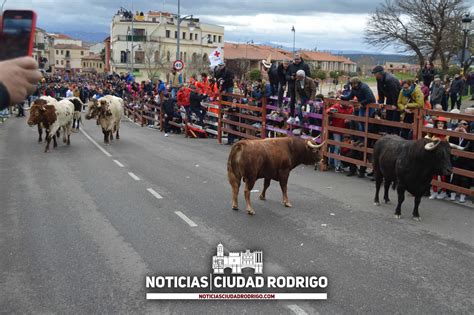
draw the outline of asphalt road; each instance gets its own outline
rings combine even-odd
[[[226,178],[226,164],[229,148],[209,139],[186,139],[182,136],[165,137],[158,131],[140,127],[126,120],[122,124],[120,140],[104,147],[101,132],[94,122],[85,122],[84,130],[105,152],[101,150],[82,133],[72,134],[70,148],[60,142],[58,148],[44,154],[44,144],[38,144],[36,129],[28,127],[25,119],[12,118],[0,126],[0,285],[0,311],[7,313],[143,313],[218,314],[413,313],[474,313],[474,269],[474,211],[471,206],[423,199],[420,208],[422,223],[411,220],[413,198],[408,197],[402,209],[402,220],[393,218],[394,205],[373,206],[373,183],[366,179],[350,178],[340,174],[315,172],[312,167],[299,167],[290,175],[289,196],[294,208],[282,207],[279,185],[273,182],[267,193],[267,201],[257,200],[258,193],[252,193],[256,215],[251,217],[243,210],[231,211],[231,190]],[[264,253],[264,273],[272,275],[325,275],[329,278],[328,301],[146,301],[145,275],[207,275],[211,270],[211,260],[220,241],[229,250],[261,249]],[[187,222],[177,215],[179,211],[191,221]],[[242,191],[239,199],[242,210],[244,203]],[[263,182],[259,181],[255,189],[261,189]]]

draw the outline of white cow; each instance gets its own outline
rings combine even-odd
[[[70,101],[66,100],[57,101],[55,100],[37,99],[32,105],[30,109],[30,116],[28,120],[28,125],[32,126],[36,124],[44,127],[47,131],[47,138],[46,136],[47,143],[45,148],[45,152],[48,152],[51,139],[54,139],[54,147],[57,147],[56,138],[56,133],[62,126],[63,130],[63,141],[69,145],[70,143],[71,126],[74,112],[74,106]]]
[[[50,129],[50,135],[55,133],[60,128],[62,128],[63,134],[63,142],[70,145],[71,128],[74,115],[74,104],[67,100],[61,100],[52,105],[55,105],[57,119],[52,125]]]
[[[120,139],[119,132],[121,118],[124,110],[124,101],[120,98],[115,96],[109,95],[100,98],[95,102],[91,103],[88,107],[88,112],[85,119],[89,119],[97,117],[98,124],[101,126],[104,137],[104,141],[107,145],[109,143],[109,139],[113,141],[113,133],[116,132],[116,139]]]

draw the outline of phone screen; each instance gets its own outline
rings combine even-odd
[[[5,11],[3,16],[2,31],[0,35],[0,60],[4,60],[19,57],[31,55],[35,28],[34,13],[31,11]]]

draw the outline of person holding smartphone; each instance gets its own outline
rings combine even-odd
[[[22,57],[0,62],[0,111],[6,108],[11,104],[21,103],[25,100],[27,96],[34,93],[42,76],[38,68],[38,65],[34,58],[30,57]]]
[[[36,23],[36,14],[32,11],[22,11],[6,10],[0,18],[0,60],[5,60],[0,62],[0,111],[11,105],[23,102],[27,96],[35,92],[38,83],[42,76],[35,59],[31,57]]]

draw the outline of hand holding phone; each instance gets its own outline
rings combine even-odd
[[[4,85],[7,90],[10,97],[10,103],[13,104],[22,102],[25,98],[36,90],[37,84],[41,79],[42,76],[39,70],[36,61],[31,57],[23,57],[0,62],[0,83]]]

